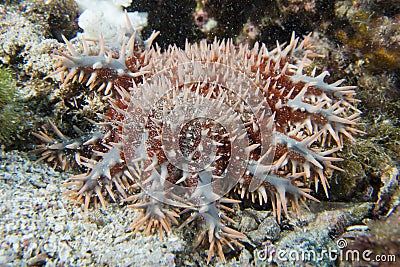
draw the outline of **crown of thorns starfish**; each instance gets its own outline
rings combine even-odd
[[[270,199],[274,214],[280,222],[282,210],[289,218],[288,205],[300,214],[300,202],[305,203],[306,198],[319,201],[311,196],[308,187],[313,182],[317,191],[320,183],[328,197],[328,177],[332,170],[341,170],[332,163],[342,160],[333,155],[344,146],[343,138],[354,140],[353,136],[361,131],[355,128],[361,112],[354,106],[355,86],[341,86],[343,79],[328,85],[323,79],[329,74],[326,70],[317,76],[315,68],[310,74],[302,73],[314,56],[308,35],[301,41],[293,34],[288,44],[279,44],[269,52],[265,45],[257,43],[251,49],[246,45],[234,45],[232,40],[214,41],[211,45],[203,41],[197,44],[186,43],[184,50],[172,45],[163,53],[159,47],[150,45],[158,33],[153,33],[148,40],[142,42],[135,32],[126,32],[114,43],[105,42],[102,37],[91,47],[83,36],[76,46],[65,39],[67,52],[57,51],[60,62],[52,76],[59,76],[64,87],[69,83],[80,83],[107,96],[109,108],[96,132],[87,133],[77,130],[77,137],[67,137],[51,122],[50,127],[57,137],[52,137],[46,129],[34,135],[44,143],[37,147],[43,158],[65,169],[72,164],[83,166],[88,171],[70,178],[65,185],[71,188],[66,194],[75,201],[83,204],[86,212],[91,204],[105,208],[107,201],[131,202],[130,207],[143,211],[130,225],[135,233],[143,229],[148,235],[158,229],[161,238],[163,231],[171,231],[172,225],[182,223],[181,228],[190,223],[199,223],[202,228],[194,247],[209,243],[208,262],[216,254],[225,261],[223,246],[238,247],[245,235],[227,226],[235,222],[226,214],[234,212],[232,205],[246,198],[263,206]]]

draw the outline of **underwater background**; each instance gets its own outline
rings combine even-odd
[[[210,0],[156,1],[118,1],[29,0],[25,1],[0,1],[0,204],[0,266],[298,266],[398,266],[400,259],[400,212],[399,208],[400,198],[398,174],[400,158],[400,2],[395,0],[375,1],[270,0],[240,1]],[[73,176],[86,170],[85,166],[68,168],[53,158],[45,157],[37,151],[42,142],[37,133],[60,130],[61,136],[78,139],[83,132],[95,133],[94,123],[106,116],[109,104],[98,91],[90,90],[86,84],[63,85],[61,77],[52,74],[59,66],[61,55],[55,51],[67,51],[66,40],[73,40],[82,34],[89,39],[103,35],[106,40],[116,39],[128,16],[136,31],[139,42],[146,48],[146,41],[155,32],[160,32],[152,41],[162,52],[174,45],[184,50],[187,43],[228,39],[236,46],[247,45],[251,48],[259,41],[272,51],[278,44],[289,43],[293,32],[302,39],[309,35],[315,56],[309,68],[329,72],[328,84],[344,78],[344,84],[356,86],[356,108],[362,112],[356,127],[364,133],[355,135],[355,141],[345,140],[343,148],[335,152],[335,156],[344,160],[334,164],[344,171],[334,171],[328,175],[329,199],[323,189],[309,193],[321,202],[309,202],[309,210],[302,208],[301,217],[285,218],[279,223],[273,215],[272,208],[245,202],[236,206],[231,227],[238,230],[247,237],[240,242],[243,246],[233,249],[224,249],[225,263],[216,257],[208,263],[206,247],[194,248],[193,244],[200,232],[194,224],[185,229],[175,226],[161,240],[158,232],[149,235],[134,232],[128,227],[140,213],[126,205],[110,201],[106,208],[90,208],[87,212],[63,195],[68,191],[63,183]],[[75,155],[67,154],[68,166],[74,161]],[[359,258],[354,258],[353,251],[359,252]],[[281,251],[287,252],[285,256],[279,257]]]

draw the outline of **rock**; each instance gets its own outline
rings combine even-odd
[[[46,254],[42,253],[40,254],[39,254],[33,258],[29,260],[28,266],[42,266],[46,264],[48,256]]]
[[[266,266],[272,263],[282,266],[296,266],[306,263],[315,266],[332,266],[335,260],[326,255],[321,257],[324,250],[327,252],[332,251],[337,251],[338,249],[335,239],[343,232],[347,226],[359,222],[369,214],[373,207],[373,203],[318,203],[311,206],[318,206],[315,216],[304,216],[302,222],[294,221],[293,230],[285,230],[280,233],[281,237],[276,243],[269,242],[256,249],[253,254],[256,266]]]
[[[262,245],[264,241],[268,240],[275,241],[279,239],[281,230],[276,220],[276,218],[272,217],[266,217],[260,224],[256,230],[251,231],[247,233],[247,235],[252,242],[258,246]]]
[[[398,177],[399,175],[399,171],[396,167],[392,167],[385,171],[381,176],[381,181],[383,185],[382,186],[378,194],[378,199],[376,203],[374,209],[374,213],[381,214],[385,212],[389,215],[400,203],[400,198],[399,181]]]
[[[7,171],[4,166],[12,166],[14,174],[10,176],[8,180],[0,179],[0,205],[2,209],[2,216],[0,216],[0,240],[2,240],[0,248],[0,264],[18,266],[38,266],[42,265],[51,266],[86,266],[90,265],[97,266],[101,265],[116,266],[174,266],[177,260],[176,255],[182,252],[186,245],[176,229],[161,240],[158,235],[147,236],[140,234],[132,235],[127,225],[136,218],[137,213],[127,208],[110,205],[108,209],[101,213],[102,224],[87,219],[99,216],[98,211],[90,210],[88,216],[84,216],[79,206],[65,200],[61,194],[67,190],[59,185],[66,180],[69,174],[60,174],[43,164],[31,162],[25,154],[12,152],[1,155],[0,178]],[[34,185],[38,183],[48,183],[47,187],[39,189]],[[39,212],[35,211],[33,207],[39,208]],[[32,170],[31,166],[36,166]]]

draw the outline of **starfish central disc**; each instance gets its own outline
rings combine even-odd
[[[164,70],[152,76],[139,90],[135,90],[131,96],[130,106],[126,113],[123,131],[124,153],[127,164],[135,175],[142,188],[151,196],[162,202],[177,206],[204,205],[217,200],[228,193],[248,171],[248,164],[268,166],[273,161],[274,127],[272,113],[261,91],[251,79],[241,72],[222,64],[193,61]],[[262,182],[262,176],[252,180],[252,187],[257,188]],[[207,198],[197,199],[206,191],[211,192]]]

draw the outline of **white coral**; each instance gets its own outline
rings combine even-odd
[[[122,7],[128,7],[132,1],[130,0],[76,0],[79,7],[83,12],[81,14],[78,21],[78,25],[84,30],[85,37],[90,38],[98,38],[102,34],[105,40],[109,40],[116,39],[121,32],[124,32],[124,28],[126,27],[126,17]],[[127,14],[134,29],[140,31],[143,27],[147,26],[147,12],[136,12],[128,12]]]

